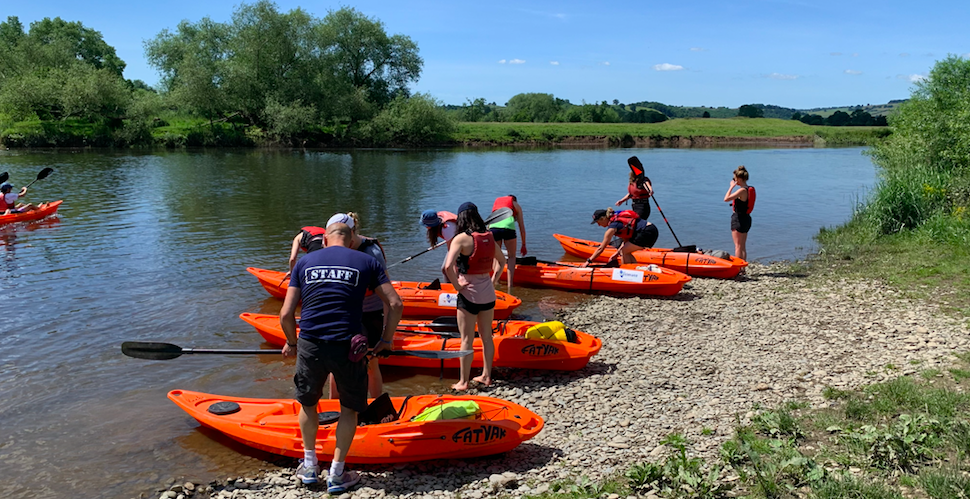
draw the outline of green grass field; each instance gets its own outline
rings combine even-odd
[[[455,141],[463,143],[477,141],[503,143],[528,142],[558,142],[567,137],[604,137],[620,139],[625,136],[655,138],[659,139],[677,137],[750,137],[761,138],[804,137],[817,137],[840,144],[847,143],[864,144],[887,135],[889,131],[882,127],[836,127],[810,126],[794,120],[734,118],[726,119],[702,118],[685,118],[650,124],[620,123],[498,123],[468,122],[460,123],[454,135]]]

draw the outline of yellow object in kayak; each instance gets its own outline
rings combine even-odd
[[[549,321],[530,327],[525,334],[526,338],[531,339],[541,339],[565,341],[567,340],[565,329],[565,325],[559,321]]]

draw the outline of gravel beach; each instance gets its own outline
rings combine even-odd
[[[668,451],[658,443],[671,432],[680,432],[692,442],[692,454],[716,460],[719,445],[730,438],[737,416],[746,423],[756,406],[770,407],[789,400],[805,401],[815,408],[828,405],[821,393],[826,386],[848,389],[927,369],[948,367],[956,354],[970,350],[966,324],[925,302],[909,300],[887,285],[869,280],[849,280],[798,273],[787,264],[750,265],[747,275],[734,280],[694,279],[681,294],[670,299],[593,297],[560,317],[569,326],[603,338],[603,349],[584,370],[569,373],[500,370],[494,387],[470,392],[506,399],[527,406],[545,419],[545,428],[536,438],[501,456],[463,461],[441,461],[391,466],[351,466],[362,472],[362,486],[341,498],[479,498],[501,494],[511,497],[545,492],[554,481],[586,476],[595,481],[623,472],[636,462],[661,460]],[[269,471],[257,477],[235,477],[213,484],[181,484],[145,497],[292,498],[326,496],[326,485],[307,487],[297,484],[291,469]]]

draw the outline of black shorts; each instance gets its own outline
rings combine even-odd
[[[750,215],[746,214],[742,214],[740,215],[736,212],[732,214],[731,221],[731,230],[736,231],[740,233],[748,233],[751,227],[752,223],[752,219]]]
[[[642,230],[635,232],[633,236],[629,241],[630,243],[643,248],[651,248],[656,242],[659,236],[659,232],[656,226],[652,224],[650,224]]]
[[[648,219],[651,213],[649,198],[643,199],[632,199],[632,210],[637,213],[640,218],[644,220]]]
[[[463,295],[459,293],[457,299],[457,308],[464,310],[469,313],[477,315],[482,312],[494,309],[496,301],[483,304],[476,304],[466,299]]]
[[[382,338],[384,327],[384,314],[382,309],[378,311],[368,312],[362,312],[362,325],[365,333],[368,339],[368,346],[372,348],[375,347]]]
[[[517,234],[514,229],[498,228],[491,228],[490,231],[495,241],[513,240],[517,238]]]
[[[294,376],[295,398],[302,406],[315,406],[319,401],[329,374],[333,374],[339,391],[340,404],[358,412],[367,408],[367,362],[363,360],[355,363],[349,360],[350,341],[329,341],[305,339],[301,337],[298,342],[297,368]]]

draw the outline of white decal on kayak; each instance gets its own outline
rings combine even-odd
[[[658,265],[654,264],[648,264],[650,265],[641,266],[637,266],[636,269],[655,273],[662,273],[661,269]]]
[[[438,299],[438,306],[447,307],[457,307],[457,293],[440,293]]]
[[[617,269],[613,269],[612,276],[612,280],[617,281],[621,281],[634,282],[638,283],[643,282],[644,272],[639,270]]]

